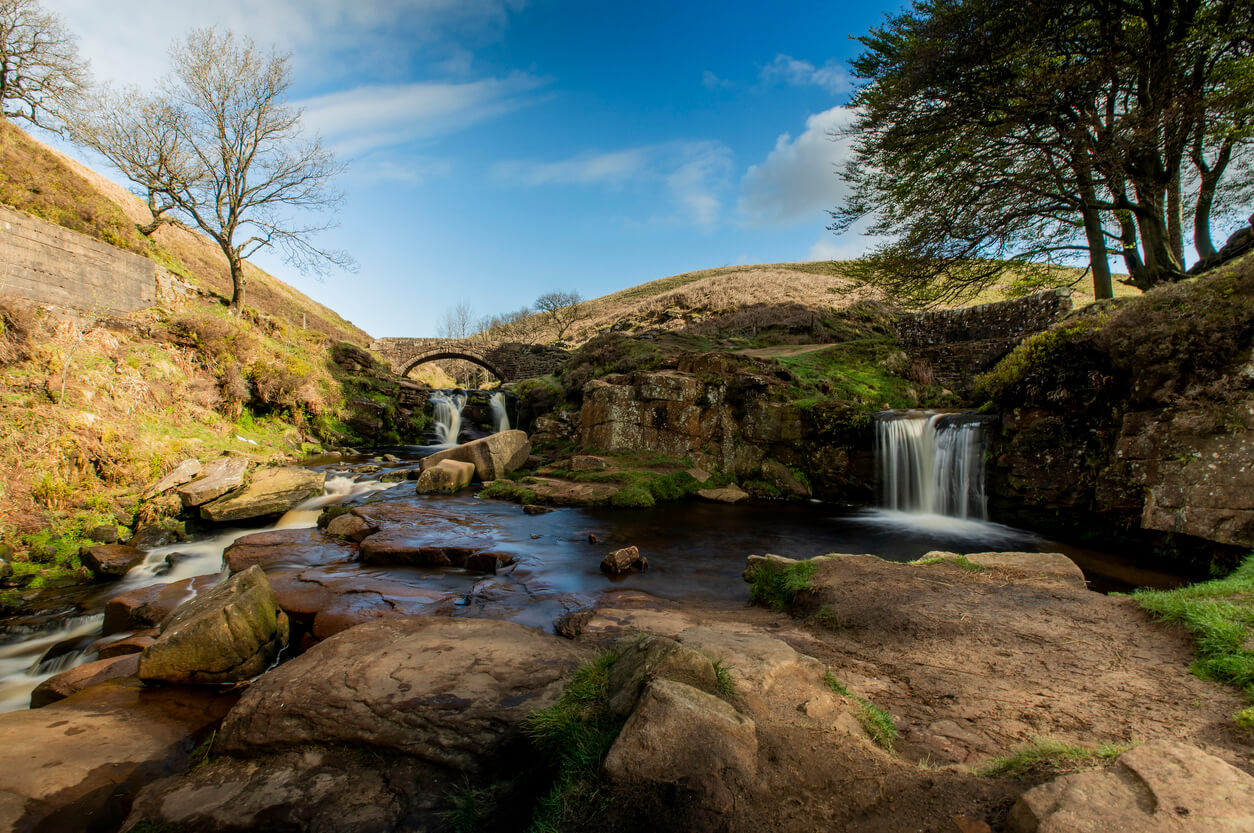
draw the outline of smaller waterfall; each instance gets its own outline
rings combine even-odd
[[[504,393],[496,392],[491,395],[490,400],[490,405],[494,421],[495,431],[499,433],[510,430],[511,427],[507,410],[505,397]]]
[[[986,428],[989,418],[974,414],[942,414],[920,411],[880,413],[877,428],[877,470],[883,507],[897,511],[979,520],[987,520],[984,480],[984,451],[987,445]]]
[[[462,411],[466,403],[466,394],[462,391],[434,391],[430,396],[429,400],[433,406],[437,439],[440,446],[454,446],[458,444],[461,428]]]

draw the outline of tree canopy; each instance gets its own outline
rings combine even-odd
[[[55,127],[60,116],[88,86],[87,63],[80,57],[74,38],[58,16],[43,9],[36,0],[0,0],[0,105],[6,118],[20,118],[45,128]]]
[[[854,159],[842,175],[852,184],[851,197],[834,214],[837,232],[869,218],[871,233],[889,239],[862,263],[868,277],[925,301],[959,297],[998,277],[1006,261],[1057,262],[1088,256],[1098,298],[1113,295],[1107,257],[1121,255],[1134,285],[1144,288],[1185,276],[1185,231],[1190,227],[1199,260],[1215,257],[1210,231],[1216,207],[1248,189],[1254,134],[1254,0],[1029,0],[922,0],[860,39],[866,49],[852,64],[863,84],[855,94]]]

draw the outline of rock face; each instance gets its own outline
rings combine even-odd
[[[130,654],[102,659],[76,667],[56,675],[40,683],[32,692],[30,705],[32,709],[41,708],[99,683],[114,679],[136,675],[138,667],[138,654]]]
[[[136,548],[119,544],[108,544],[89,548],[81,557],[82,564],[99,576],[120,577],[126,574],[130,569],[144,560],[145,554]]]
[[[181,604],[199,593],[210,590],[217,583],[217,576],[199,576],[171,583],[151,585],[133,590],[109,600],[105,607],[103,634],[108,635],[125,631],[141,630],[157,626]]]
[[[139,676],[143,681],[192,684],[223,684],[250,679],[270,667],[287,640],[287,617],[277,608],[274,592],[261,569],[253,566],[181,607],[164,622],[159,638],[140,655]]]
[[[648,569],[648,560],[640,555],[638,548],[631,546],[611,552],[604,557],[600,565],[601,572],[613,575],[619,575],[630,572],[639,572]]]
[[[523,465],[530,454],[530,442],[525,432],[518,430],[508,430],[466,443],[429,456],[422,460],[423,473],[445,460],[452,460],[471,463],[475,466],[475,475],[484,482],[500,478]]]
[[[1107,833],[1111,830],[1133,830],[1143,833],[1234,833],[1254,829],[1254,777],[1190,745],[1160,741],[1148,743],[1126,752],[1109,769],[1065,775],[1029,791],[1018,799],[1008,818],[1011,833]]]
[[[609,705],[611,712],[624,718],[635,709],[643,691],[654,680],[663,679],[686,684],[704,690],[713,690],[717,684],[717,677],[711,660],[703,654],[670,638],[656,635],[646,635],[625,649],[611,670],[609,681]]]
[[[214,749],[250,757],[266,750],[309,744],[363,746],[409,756],[470,773],[488,764],[506,742],[518,737],[518,724],[527,714],[555,703],[566,679],[589,653],[564,639],[508,622],[437,617],[369,622],[334,636],[257,680],[224,722]]]
[[[417,480],[416,489],[418,494],[438,493],[443,494],[452,494],[470,485],[476,471],[476,464],[450,459],[444,459],[432,466],[423,469]]]
[[[242,485],[248,468],[248,459],[240,457],[221,457],[206,463],[199,477],[178,488],[177,492],[185,508],[198,507],[213,500]]]
[[[250,482],[241,490],[228,494],[200,507],[200,513],[203,518],[218,523],[276,515],[287,511],[303,500],[322,492],[325,474],[298,467],[280,467],[261,470],[255,473]]]

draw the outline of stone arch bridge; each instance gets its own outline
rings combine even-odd
[[[396,374],[403,377],[415,366],[427,362],[445,359],[458,359],[471,362],[487,370],[504,383],[554,372],[569,356],[568,351],[556,347],[510,342],[487,342],[464,339],[414,338],[382,338],[371,343],[370,349],[384,358]]]

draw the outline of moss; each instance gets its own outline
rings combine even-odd
[[[632,484],[619,489],[612,497],[610,501],[611,505],[616,508],[649,508],[654,506],[656,501],[652,493],[646,486],[639,484]]]
[[[535,491],[514,481],[506,479],[496,479],[479,490],[477,497],[481,498],[507,500],[523,504],[533,504],[542,502]]]
[[[856,405],[869,412],[887,407],[894,408],[916,407],[939,392],[904,377],[908,362],[897,341],[887,337],[875,337],[844,342],[826,349],[778,359],[779,364],[788,370],[796,381],[789,396],[803,406],[810,405],[822,399],[829,399]]]
[[[920,566],[925,566],[943,563],[948,563],[953,564],[968,572],[988,572],[989,568],[971,561],[965,555],[957,554],[918,559],[913,563]]]
[[[808,589],[817,569],[817,561],[807,560],[783,566],[770,561],[765,562],[758,568],[751,581],[750,594],[751,601],[765,604],[775,610],[783,612],[791,609],[798,594]]]

